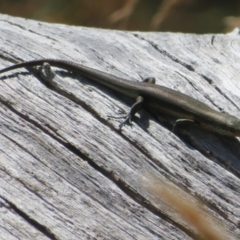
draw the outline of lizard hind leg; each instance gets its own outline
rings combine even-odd
[[[198,123],[191,119],[177,119],[175,122],[174,127],[173,125],[172,131],[174,134],[175,129],[181,126],[182,125],[186,124],[187,123]]]

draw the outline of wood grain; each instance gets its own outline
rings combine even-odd
[[[205,211],[210,212],[214,219],[229,230],[229,239],[239,238],[240,202],[240,148],[239,139],[229,139],[189,126],[174,133],[143,109],[135,119],[133,126],[125,126],[120,132],[118,126],[121,120],[108,117],[121,115],[127,112],[133,101],[73,73],[54,68],[57,74],[55,88],[50,88],[43,83],[41,78],[23,68],[0,75],[0,194],[1,208],[0,235],[2,239],[199,239],[195,228],[188,223],[170,206],[156,198],[146,187],[144,182],[150,175],[170,182],[176,187],[191,195],[196,201],[200,200]],[[239,104],[240,100],[239,63],[240,40],[238,30],[226,35],[201,35],[174,33],[154,33],[126,32],[43,23],[4,15],[0,15],[0,69],[18,62],[44,58],[52,58],[70,60],[134,81],[139,81],[150,76],[156,77],[158,84],[186,93],[216,109],[226,111],[240,118]]]

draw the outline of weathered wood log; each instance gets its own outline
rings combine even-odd
[[[233,139],[206,132],[191,125],[185,126],[175,133],[168,126],[162,125],[145,110],[140,111],[140,115],[134,119],[133,126],[125,126],[119,131],[119,119],[110,118],[126,112],[134,101],[68,71],[54,68],[57,74],[56,87],[52,88],[45,85],[39,77],[23,68],[0,75],[0,170],[1,224],[0,233],[1,239],[198,239],[197,231],[178,214],[174,212],[174,207],[156,199],[145,183],[151,175],[162,180],[167,179],[174,185],[200,200],[204,209],[212,214],[214,219],[229,229],[230,235],[240,238],[239,226],[240,222],[240,146],[239,139]],[[201,35],[174,33],[157,33],[123,32],[46,23],[0,15],[0,69],[18,62],[46,58],[71,60],[130,80],[139,81],[150,76],[156,77],[158,84],[183,92],[207,104],[215,109],[225,111],[240,118],[239,104],[240,100],[239,62],[240,40],[238,29],[229,34]]]

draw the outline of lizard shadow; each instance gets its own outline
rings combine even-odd
[[[175,132],[178,137],[186,143],[203,154],[203,155],[212,160],[226,169],[235,175],[240,177],[240,143],[238,139],[234,137],[230,137],[207,131],[201,128],[196,124],[185,124],[184,127],[175,128]]]
[[[240,142],[237,138],[233,137],[224,136],[216,133],[207,131],[203,129],[197,124],[193,122],[184,122],[178,126],[175,125],[176,120],[161,116],[160,118],[153,113],[150,112],[148,113],[154,117],[150,117],[145,121],[140,123],[141,127],[146,128],[150,125],[146,121],[153,119],[157,123],[161,125],[166,128],[180,138],[181,140],[188,148],[193,149],[198,151],[206,157],[210,159],[214,162],[226,169],[233,174],[238,177],[240,177]]]
[[[176,119],[172,119],[164,116],[160,116],[153,112],[147,111],[152,115],[156,122],[166,128],[180,138],[183,143],[189,148],[197,150],[205,156],[220,165],[225,168],[236,176],[240,177],[240,141],[235,137],[230,137],[221,135],[213,132],[207,131],[201,128],[200,125],[191,121],[184,121],[176,125]],[[146,128],[150,125],[145,122],[141,122],[142,127]]]

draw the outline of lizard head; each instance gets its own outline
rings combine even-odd
[[[217,126],[214,127],[218,128],[218,131],[216,131],[220,133],[220,134],[232,137],[235,137],[240,136],[240,119],[237,118],[231,115],[225,113],[223,116],[224,121],[222,121],[222,123]]]
[[[215,120],[213,124],[212,118],[206,121],[202,121],[200,124],[202,128],[207,130],[208,131],[214,132],[225,136],[234,137],[240,136],[240,120],[237,118],[233,116],[226,113],[220,113],[222,114],[217,113],[216,115],[211,115],[211,117],[214,117]]]

